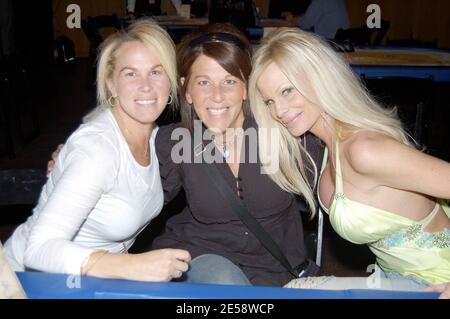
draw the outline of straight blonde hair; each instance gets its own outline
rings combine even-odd
[[[304,147],[299,143],[299,138],[291,135],[289,131],[277,121],[273,119],[257,87],[257,81],[269,64],[275,63],[299,92],[308,100],[335,120],[339,138],[348,133],[354,133],[360,130],[371,130],[387,135],[404,144],[411,145],[409,138],[403,129],[395,108],[390,109],[381,107],[370,95],[367,90],[355,76],[347,62],[319,37],[311,33],[292,28],[282,28],[270,34],[263,42],[256,52],[253,59],[253,68],[249,83],[249,95],[251,110],[260,128],[274,128],[280,131],[278,140],[272,141],[260,136],[260,157],[262,162],[269,163],[274,160],[269,154],[278,154],[279,170],[269,175],[282,189],[301,195],[307,200],[313,216],[315,212],[315,203],[313,193],[313,188],[309,185],[305,172],[305,157],[309,164],[308,168],[314,171],[314,186],[317,180],[317,170],[311,157]]]
[[[108,102],[111,94],[107,86],[107,80],[111,79],[115,69],[116,59],[116,53],[124,43],[137,41],[141,43],[156,55],[168,76],[170,84],[170,94],[172,97],[172,106],[178,106],[178,78],[176,66],[176,59],[175,46],[169,34],[163,29],[153,20],[144,18],[132,23],[127,29],[119,31],[109,36],[100,46],[97,67],[97,104],[96,108],[86,115],[83,119],[84,122],[88,121],[94,117],[99,113],[111,107]]]

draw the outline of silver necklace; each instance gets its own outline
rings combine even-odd
[[[130,137],[136,144],[137,146],[139,140],[136,135],[127,128],[123,122],[123,121],[120,115],[117,115],[116,118],[117,123],[120,129],[119,121],[123,126],[123,136],[128,145],[131,146],[131,141],[129,141]],[[149,143],[147,142],[143,149],[142,156],[144,156],[144,158],[149,159]],[[127,137],[128,134],[128,139]]]
[[[148,142],[145,146],[143,151],[142,154],[144,157],[144,158],[148,159],[149,157],[149,145]],[[129,130],[126,128],[125,127],[124,132],[133,137],[134,140],[137,140],[136,136]],[[127,140],[126,137],[125,139]]]
[[[226,159],[228,159],[231,154],[230,149],[233,145],[236,140],[238,139],[239,135],[240,134],[233,133],[233,135],[230,142],[220,143],[216,141],[218,136],[214,135],[212,137],[213,142]]]

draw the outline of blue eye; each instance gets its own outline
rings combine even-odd
[[[209,81],[205,80],[202,80],[197,83],[201,86],[205,86],[209,84]]]
[[[288,94],[292,93],[293,89],[294,88],[291,87],[287,88],[282,91],[282,95],[285,96],[290,95]]]
[[[224,84],[229,85],[233,85],[237,83],[237,81],[232,79],[228,79],[224,81]]]
[[[134,77],[138,74],[135,72],[129,72],[125,74],[125,76],[130,77]]]
[[[153,70],[151,71],[151,75],[159,75],[163,72],[161,70],[157,69],[158,70]]]

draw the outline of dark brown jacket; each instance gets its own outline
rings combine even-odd
[[[223,198],[209,178],[202,165],[217,165],[230,187],[237,192],[237,181],[226,163],[212,164],[185,163],[175,164],[171,158],[171,149],[178,141],[171,141],[171,133],[180,124],[172,124],[159,129],[156,139],[156,148],[166,203],[173,199],[182,187],[185,191],[187,206],[182,212],[169,219],[164,233],[153,241],[153,248],[179,248],[188,250],[193,258],[199,255],[209,253],[216,254],[226,257],[240,267],[254,285],[267,285],[282,286],[293,278],[283,267],[261,244],[240,220],[227,201]],[[302,221],[297,204],[293,195],[282,190],[266,175],[260,173],[259,155],[257,163],[240,163],[238,181],[241,199],[251,213],[279,245],[282,249],[292,266],[298,265],[304,258],[306,254],[304,246]],[[257,126],[252,119],[244,121],[244,129]],[[248,143],[244,143],[247,155],[249,149]]]

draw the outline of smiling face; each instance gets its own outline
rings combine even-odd
[[[273,118],[279,122],[288,129],[291,134],[298,137],[308,131],[313,131],[317,125],[321,116],[319,108],[313,104],[303,96],[275,63],[271,63],[261,74],[257,82],[258,89]]]
[[[147,125],[153,124],[165,108],[169,98],[170,86],[169,78],[159,60],[149,49],[140,42],[125,42],[117,51],[115,55],[115,62],[114,71],[111,78],[107,82],[108,87],[118,106],[114,108],[115,112],[119,112],[122,118],[126,119],[130,123]]]
[[[244,120],[244,115],[242,107],[243,100],[247,99],[247,93],[245,83],[222,68],[215,60],[204,55],[200,55],[193,64],[190,71],[189,84],[187,82],[186,99],[189,104],[192,104],[197,115],[206,127],[212,131],[218,133],[223,133],[228,128],[241,128]]]

